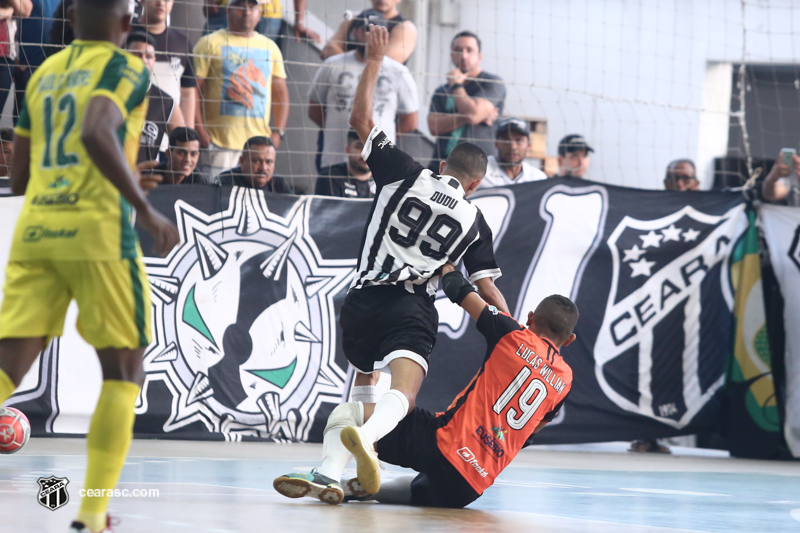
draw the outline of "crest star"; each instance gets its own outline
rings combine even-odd
[[[683,238],[685,242],[691,242],[696,241],[700,234],[700,231],[699,231],[692,229],[687,229],[683,234]]]
[[[669,227],[661,231],[664,238],[664,242],[673,241],[680,242],[681,233],[681,229],[677,228],[672,223]]]
[[[647,261],[644,257],[642,259],[636,262],[629,263],[632,269],[631,278],[643,275],[647,277],[651,276],[651,269],[656,263],[652,261]]]
[[[658,248],[662,239],[664,238],[663,236],[658,234],[651,230],[648,234],[644,235],[639,235],[643,242],[643,248],[653,247]]]
[[[623,262],[632,261],[637,261],[640,259],[641,255],[645,254],[645,251],[639,248],[635,243],[632,248],[627,250],[623,250],[624,256]]]

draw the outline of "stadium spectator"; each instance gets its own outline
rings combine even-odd
[[[455,67],[447,73],[447,83],[437,88],[431,100],[428,118],[428,124],[431,134],[437,137],[433,156],[437,167],[439,160],[445,159],[453,148],[460,142],[471,142],[477,144],[489,155],[496,155],[494,123],[503,111],[506,89],[500,77],[482,70],[481,41],[477,35],[468,31],[462,31],[455,36],[451,42],[451,59]]]
[[[776,160],[771,170],[765,179],[762,185],[762,196],[765,201],[775,203],[780,203],[791,206],[800,206],[800,158],[796,154],[792,156],[793,166],[782,164],[780,155]]]
[[[689,159],[677,159],[668,164],[664,181],[665,190],[678,191],[694,191],[699,190],[699,182],[696,177],[696,169],[693,161]]]
[[[417,31],[415,25],[400,14],[397,7],[401,0],[372,0],[372,10],[381,13],[387,22],[386,26],[390,33],[390,46],[387,56],[401,63],[405,64],[416,46]],[[346,14],[336,31],[323,48],[320,58],[325,59],[354,49],[358,46],[358,42],[353,33],[355,20],[350,20]]]
[[[10,175],[10,168],[14,150],[14,133],[12,129],[8,128],[2,128],[0,131],[0,178],[8,178]]]
[[[59,4],[59,0],[32,0],[32,10],[28,17],[21,20],[19,35],[20,46],[15,69],[13,75],[13,80],[15,88],[15,119],[22,105],[27,84],[33,71],[43,62],[47,55],[46,50],[49,46],[49,36],[53,22],[53,15]]]
[[[209,148],[201,157],[201,167],[210,169],[208,173],[213,177],[223,170],[234,166],[241,155],[240,148],[249,138],[268,135],[276,149],[281,145],[289,113],[289,95],[283,58],[278,46],[271,40],[255,32],[260,16],[258,0],[231,0],[226,8],[228,28],[219,30],[200,39],[194,49],[197,80],[201,95],[195,128],[200,136],[202,148]],[[271,113],[274,129],[269,127]]]
[[[62,0],[53,14],[53,21],[49,36],[49,43],[52,45],[44,50],[47,57],[56,53],[71,43],[74,39],[74,33],[68,19],[68,12],[72,5],[73,0]]]
[[[200,152],[200,142],[196,131],[192,128],[180,127],[172,131],[169,136],[169,148],[167,161],[154,168],[152,173],[163,175],[163,184],[211,184],[215,183],[196,170]]]
[[[59,0],[31,0],[31,11],[28,17],[22,20],[20,26],[20,47],[18,63],[27,73],[27,78],[46,58],[46,50],[49,46],[49,35],[54,22],[54,14],[59,5]]]
[[[17,18],[27,18],[31,13],[33,8],[31,0],[0,0],[0,111],[3,110],[11,88],[17,56],[17,46],[16,42],[17,30]]]
[[[350,129],[349,120],[357,85],[366,64],[365,55],[367,28],[369,24],[386,26],[386,21],[382,13],[372,10],[365,10],[352,21],[352,34],[358,46],[352,51],[329,58],[317,70],[308,93],[309,103],[309,118],[322,128],[324,134],[319,169],[321,175],[328,175],[328,167],[347,161],[341,148],[347,144],[346,137]],[[403,133],[414,131],[417,127],[419,103],[416,84],[410,72],[405,66],[390,58],[384,57],[374,95],[373,120],[382,128],[392,142],[396,142],[396,132]]]
[[[376,190],[376,186],[372,177],[372,173],[368,165],[361,155],[364,145],[355,130],[350,130],[347,135],[347,140],[345,151],[347,158],[346,163],[341,163],[331,166],[328,174],[318,177],[315,188],[316,195],[350,198],[374,198]]]
[[[267,37],[277,41],[281,36],[282,22],[282,9],[280,0],[261,0],[262,8],[262,18],[255,30]],[[228,0],[205,0],[203,10],[207,20],[204,30],[204,35],[226,27],[227,19],[225,10]],[[294,0],[295,19],[294,34],[297,39],[308,39],[317,42],[322,42],[319,34],[305,27],[305,17],[307,0]]]
[[[530,128],[527,122],[515,117],[508,117],[500,120],[497,125],[497,136],[495,144],[498,153],[497,157],[493,156],[488,156],[487,172],[479,187],[484,188],[505,186],[546,179],[545,173],[524,160],[530,144]]]
[[[167,21],[174,4],[174,0],[144,0],[143,11],[137,25],[133,26],[132,31],[142,31],[151,35],[155,42],[156,60],[155,67],[152,71],[152,82],[167,93],[179,104],[185,123],[189,127],[194,127],[197,95],[197,83],[194,71],[194,66],[190,56],[192,49],[191,43],[185,34],[168,26]]]
[[[158,159],[159,153],[168,149],[167,134],[176,128],[184,126],[184,122],[180,107],[178,107],[172,97],[153,83],[151,78],[148,109],[140,141],[140,147],[137,161],[139,162]],[[151,74],[156,63],[155,43],[152,35],[138,31],[130,34],[126,42],[126,49],[143,60]]]
[[[589,169],[590,161],[590,153],[595,151],[585,140],[581,135],[575,134],[570,134],[561,139],[558,146],[558,158],[559,174],[552,178],[584,178]]]
[[[266,192],[290,194],[295,193],[290,185],[282,178],[274,175],[276,156],[275,146],[270,138],[265,136],[257,136],[248,140],[244,146],[239,159],[239,166],[218,175],[218,182],[222,185],[229,185],[259,189]]]

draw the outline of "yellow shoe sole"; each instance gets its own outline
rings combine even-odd
[[[380,488],[380,478],[379,465],[377,457],[372,449],[372,445],[365,442],[358,428],[350,426],[343,429],[340,437],[343,444],[354,456],[357,464],[357,477],[363,488],[368,494],[376,494]]]

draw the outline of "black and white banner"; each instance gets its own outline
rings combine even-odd
[[[772,206],[763,206],[761,210],[762,225],[769,250],[770,260],[783,297],[784,331],[784,353],[786,385],[784,436],[794,457],[800,457],[800,330],[797,326],[800,315],[800,252],[800,209],[796,207]]]
[[[589,442],[687,434],[715,428],[723,407],[721,391],[733,337],[733,291],[729,271],[731,250],[747,226],[742,196],[735,193],[677,193],[626,189],[577,180],[552,180],[480,192],[472,197],[493,229],[497,259],[504,273],[497,283],[516,318],[522,320],[544,296],[555,293],[571,296],[581,311],[576,341],[563,352],[574,373],[574,385],[560,416],[537,438],[539,442]],[[247,189],[200,186],[163,186],[150,193],[154,205],[177,221],[183,243],[165,259],[146,258],[153,291],[153,341],[145,356],[146,379],[137,408],[136,434],[182,438],[319,440],[328,413],[346,394],[350,376],[341,347],[338,314],[354,271],[359,243],[370,206],[369,201],[270,195]],[[31,371],[14,402],[29,413],[36,433],[83,433],[100,386],[99,368],[88,347],[70,330]],[[440,334],[417,404],[439,411],[468,383],[481,364],[486,345],[466,314],[444,298],[439,298]],[[143,235],[143,249],[148,250],[151,242]]]

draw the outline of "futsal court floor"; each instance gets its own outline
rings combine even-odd
[[[310,499],[289,500],[274,492],[271,480],[282,473],[308,470],[318,464],[321,445],[134,440],[119,485],[120,489],[158,489],[158,497],[112,498],[109,511],[120,520],[116,532],[212,532],[216,533],[267,532],[313,533],[456,532],[514,533],[529,532],[664,532],[800,532],[800,463],[730,459],[725,453],[673,447],[674,455],[626,454],[627,443],[595,445],[533,447],[522,451],[484,496],[464,510],[430,509],[362,502],[332,506]],[[15,455],[0,455],[0,533],[65,532],[78,509],[85,465],[85,439],[39,439],[33,439]],[[38,477],[67,477],[70,502],[54,512],[37,503]],[[385,479],[411,472],[387,464]],[[344,475],[354,475],[353,465]]]

